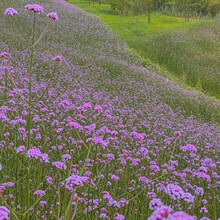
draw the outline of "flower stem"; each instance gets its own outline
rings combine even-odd
[[[36,14],[34,11],[33,28],[32,35],[31,50],[29,64],[29,91],[28,110],[28,115],[27,130],[28,136],[27,149],[30,149],[31,143],[31,136],[32,118],[32,83],[33,65],[34,58],[35,40],[36,21]],[[28,210],[26,214],[28,220],[29,218],[30,220],[30,208],[29,210],[30,204],[30,173],[29,162],[28,160],[27,177],[27,190],[26,194],[27,198],[27,207],[26,207]]]

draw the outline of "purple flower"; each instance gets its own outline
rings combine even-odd
[[[102,107],[100,105],[96,105],[94,108],[95,111],[100,112],[102,111]]]
[[[86,109],[91,109],[92,107],[93,106],[89,103],[86,103],[82,106]]]
[[[43,7],[37,4],[29,4],[25,6],[25,9],[30,11],[34,11],[35,12],[40,13],[44,11]]]
[[[101,213],[99,216],[100,219],[107,219],[108,217],[105,213]]]
[[[103,196],[103,199],[108,200],[112,198],[110,194],[108,193],[110,192],[104,191],[102,192]]]
[[[42,154],[41,157],[41,162],[44,163],[49,163],[49,158],[48,154]]]
[[[45,195],[45,191],[43,190],[38,190],[34,192],[34,195],[40,196],[44,196]]]
[[[149,192],[148,191],[147,196],[152,199],[152,198],[156,198],[154,197],[156,196],[154,192]]]
[[[187,152],[188,151],[192,153],[196,153],[197,151],[197,149],[194,145],[190,144],[185,145],[187,146],[183,146],[180,148],[183,152]]]
[[[53,20],[57,21],[58,19],[58,14],[55,12],[51,12],[47,14],[47,17],[51,18]]]
[[[99,137],[97,136],[93,138],[94,143],[99,144],[101,144],[104,150],[107,146],[107,142],[102,139],[102,137]]]
[[[83,126],[82,126],[76,122],[69,122],[68,125],[73,128],[78,130],[81,131],[83,130]]]
[[[6,15],[13,16],[18,14],[18,12],[13,8],[7,8],[4,13],[4,15]]]
[[[110,177],[113,181],[118,182],[120,178],[117,176],[113,174],[109,174]]]
[[[166,206],[163,206],[161,207],[155,211],[153,213],[148,219],[149,220],[162,220],[166,219],[166,216],[167,218],[170,214],[172,210],[170,207]]]
[[[62,60],[62,56],[60,55],[58,55],[54,57],[53,60],[57,62],[61,62]]]
[[[124,220],[126,218],[124,216],[118,213],[115,213],[114,218],[114,220]]]
[[[21,153],[25,151],[25,146],[20,146],[16,149],[16,153]]]
[[[62,159],[65,161],[67,161],[71,159],[71,155],[67,154],[63,154],[65,155],[62,155]]]
[[[2,52],[1,54],[0,52],[0,57],[3,58],[8,58],[12,56],[7,52]]]
[[[185,202],[189,203],[193,203],[195,199],[195,196],[194,196],[189,193],[184,193],[183,198]]]
[[[66,168],[66,164],[64,164],[64,163],[60,161],[55,161],[57,162],[53,162],[52,165],[53,166],[57,167],[57,168],[62,170],[66,170],[67,166]]]
[[[9,219],[9,216],[10,212],[6,207],[2,206],[0,206],[0,220],[4,220]]]
[[[41,157],[41,151],[37,148],[32,148],[28,150],[26,154],[27,157],[31,158],[35,158],[36,159],[40,157]]]
[[[110,161],[111,161],[115,158],[114,154],[109,153],[105,155],[106,158]]]
[[[39,204],[39,206],[43,207],[48,203],[45,201],[40,201]]]
[[[203,172],[194,172],[193,175],[193,177],[197,177],[197,178],[206,180],[207,182],[211,182],[211,179],[209,175]]]
[[[179,200],[183,198],[184,194],[183,190],[182,189],[182,188],[177,185],[173,184],[168,184],[165,190],[165,191],[170,197],[171,198],[174,200]]]
[[[88,181],[88,177],[83,177],[76,175],[72,174],[74,175],[72,175],[65,180],[65,188],[70,191],[73,192],[74,192],[75,188],[76,187],[83,186],[84,182],[86,182],[87,179]]]
[[[135,131],[131,132],[131,133],[135,138],[139,140],[143,140],[146,136],[146,134],[144,133],[139,133]]]
[[[158,198],[154,198],[154,199],[150,201],[149,207],[151,210],[155,210],[154,211],[163,206],[163,202],[159,199]]]
[[[205,199],[203,199],[202,202],[203,204],[207,204],[209,202]]]
[[[144,176],[140,176],[142,177],[139,177],[139,181],[144,183],[148,183],[149,181],[150,180],[146,177]]]
[[[177,212],[168,217],[168,220],[193,220],[195,219],[191,216],[190,216],[187,214],[181,211],[179,212]]]
[[[53,182],[53,178],[49,176],[46,177],[46,181],[48,184],[52,184]]]
[[[200,210],[200,213],[205,214],[203,213],[208,213],[208,211],[206,207],[202,207]]]
[[[142,147],[138,150],[137,155],[141,155],[145,156],[149,153],[148,152],[147,148],[143,147]]]
[[[175,131],[174,134],[174,136],[181,137],[181,132],[179,131]]]
[[[195,191],[195,194],[198,195],[203,195],[204,193],[204,189],[200,187],[197,187]]]

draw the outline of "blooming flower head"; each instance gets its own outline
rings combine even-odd
[[[47,204],[47,202],[42,200],[42,201],[39,202],[39,204],[42,208],[43,207]]]
[[[9,58],[10,56],[11,55],[7,52],[3,52],[1,53],[0,54],[0,58]]]
[[[53,20],[56,21],[58,20],[58,14],[55,12],[51,12],[47,14],[47,18],[48,17]]]
[[[179,137],[181,137],[181,132],[179,131],[175,131],[174,134],[174,136]]]
[[[102,107],[100,105],[96,105],[94,108],[95,111],[100,112],[102,111]]]
[[[187,151],[192,153],[196,153],[197,151],[197,149],[194,145],[190,144],[185,145],[187,146],[183,146],[180,148],[183,152],[187,152]]]
[[[122,215],[117,213],[114,215],[114,220],[124,220],[126,218]]]
[[[193,220],[195,219],[191,216],[190,216],[187,214],[181,211],[179,212],[177,212],[173,214],[170,216],[169,216],[168,220]]]
[[[21,153],[25,151],[25,146],[20,146],[16,149],[16,153]]]
[[[4,13],[4,15],[6,15],[13,16],[18,14],[18,12],[13,8],[7,8]]]
[[[34,195],[42,196],[45,195],[45,191],[41,190],[38,190],[34,192]]]
[[[49,184],[52,184],[53,182],[53,178],[51,176],[47,176],[46,178],[46,182]]]
[[[195,199],[195,196],[194,196],[189,193],[184,193],[183,198],[185,202],[189,203],[193,203]]]
[[[149,182],[149,179],[148,178],[144,176],[140,176],[139,179],[140,182],[147,183]]]
[[[111,179],[112,180],[116,182],[118,182],[120,178],[118,178],[120,177],[113,174],[109,174],[109,175]]]
[[[162,220],[166,219],[166,216],[167,218],[170,214],[172,210],[170,207],[166,206],[162,206],[155,211],[153,213],[148,219],[149,220]]]
[[[37,4],[29,4],[25,6],[25,9],[30,11],[34,11],[35,12],[40,13],[44,11],[43,7]]]
[[[155,193],[153,192],[149,192],[148,191],[147,196],[152,199],[153,198],[155,198]]]
[[[53,60],[57,62],[61,62],[62,60],[62,56],[60,55],[58,55],[54,57]]]
[[[60,161],[55,161],[57,162],[53,162],[52,165],[53,166],[57,167],[57,168],[62,170],[66,170],[67,166],[66,168],[66,164],[64,164],[64,163]]]
[[[184,194],[184,193],[181,187],[177,185],[173,184],[168,184],[165,190],[165,191],[170,197],[171,198],[174,200],[178,200],[183,198]]]
[[[205,206],[200,209],[200,213],[205,214],[203,213],[208,213],[208,211],[206,207]]]
[[[198,195],[203,195],[204,193],[204,189],[200,187],[197,187],[195,191],[195,194]]]
[[[1,220],[8,219],[9,219],[9,216],[10,212],[6,207],[2,206],[0,206],[0,218]]]
[[[33,149],[29,149],[27,152],[26,156],[30,158],[35,158],[36,159],[40,157],[42,156],[40,155],[42,155],[40,150],[37,148],[31,148]]]
[[[162,206],[163,206],[163,202],[159,199],[158,198],[154,198],[153,201],[152,199],[149,205],[149,206],[151,210],[156,210]]]
[[[99,216],[100,219],[107,219],[108,218],[107,214],[103,213],[102,212]]]
[[[82,177],[77,175],[72,174],[74,175],[72,175],[65,180],[65,188],[70,191],[73,192],[74,192],[75,187],[78,187],[83,186],[84,182],[86,182],[86,177]]]

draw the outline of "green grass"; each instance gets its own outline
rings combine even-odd
[[[220,45],[219,37],[220,30],[219,21],[204,20],[198,21],[197,19],[193,19],[189,22],[185,22],[183,18],[159,13],[152,13],[151,24],[147,24],[147,16],[140,16],[139,18],[131,16],[124,16],[124,17],[112,14],[111,11],[110,6],[105,4],[99,4],[89,5],[88,0],[69,0],[69,2],[100,18],[103,21],[114,31],[119,35],[120,39],[126,42],[131,49],[132,49],[141,57],[145,64],[156,64],[166,70],[167,77],[171,78],[185,86],[186,85],[192,87],[216,98],[220,98],[220,87],[218,82],[220,81],[220,50],[218,49]]]
[[[69,2],[83,9],[88,12],[93,14],[97,16],[101,19],[112,29],[117,33],[118,33],[121,38],[126,41],[133,40],[135,41],[139,38],[148,38],[155,35],[159,34],[163,31],[170,30],[170,29],[175,30],[182,28],[188,28],[199,22],[194,19],[190,22],[184,22],[183,18],[171,16],[160,13],[152,13],[151,24],[147,24],[147,17],[143,15],[138,17],[128,16],[121,16],[112,14],[110,6],[106,4],[98,4],[90,5],[87,0],[69,0]],[[135,37],[136,39],[131,39]]]

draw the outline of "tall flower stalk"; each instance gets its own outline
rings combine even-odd
[[[29,87],[28,85],[29,91],[28,108],[28,112],[27,131],[27,139],[28,137],[27,144],[27,149],[30,149],[31,143],[31,137],[32,119],[32,81],[34,56],[35,46],[35,40],[36,22],[36,14],[34,11],[33,22],[32,36],[31,43],[31,47],[29,65]],[[27,203],[27,207],[30,207],[30,172],[29,161],[28,159],[27,174],[27,191],[26,193],[27,197],[26,199]],[[30,219],[30,211],[28,211],[27,214],[27,219]]]
[[[42,13],[44,10],[42,6],[35,4],[29,4],[25,6],[25,10],[33,12],[33,17],[32,32],[30,44],[30,54],[28,72],[28,99],[27,101],[23,100],[27,105],[28,109],[27,120],[26,133],[27,131],[27,142],[26,151],[30,150],[32,141],[31,135],[33,112],[32,114],[33,107],[35,103],[33,103],[33,76],[34,56],[37,43],[41,40],[41,39],[45,31],[43,31],[43,32],[37,40],[36,35],[36,18],[37,14]],[[31,204],[31,190],[30,186],[31,172],[31,166],[30,161],[28,158],[25,165],[24,163],[24,159],[22,163],[26,170],[25,184],[26,186],[24,206],[24,214],[20,213],[21,216],[20,216],[22,220],[29,219],[31,218],[30,213],[31,208],[37,204],[38,203]],[[18,12],[13,8],[7,8],[4,14],[8,16],[17,16]],[[5,70],[4,82],[5,81],[4,96],[5,102],[7,97],[8,83],[7,74]],[[56,12],[51,12],[46,16],[54,21],[58,21],[58,16]],[[55,76],[51,76],[51,78],[49,81],[45,91],[43,93],[39,100],[42,99],[48,90],[51,83],[54,77]],[[1,56],[9,54],[5,52],[5,54],[1,53]],[[19,30],[21,29],[18,26]],[[25,37],[24,35],[21,36]],[[61,55],[60,58],[61,60]]]

